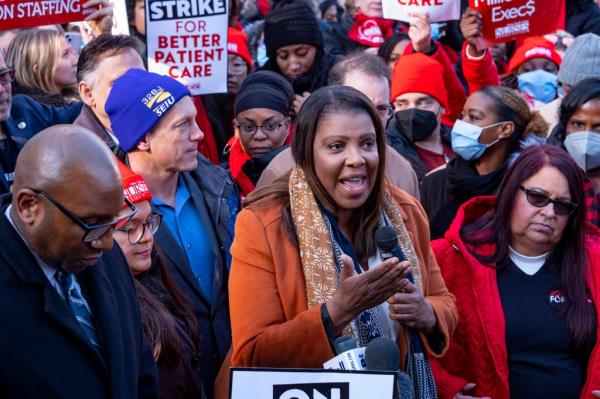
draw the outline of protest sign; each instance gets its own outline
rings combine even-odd
[[[5,30],[45,25],[58,24],[84,20],[86,16],[93,13],[98,8],[90,8],[83,10],[82,5],[86,0],[32,0],[28,1],[18,0],[0,0],[0,30]]]
[[[470,8],[476,10],[482,15],[483,35],[486,41],[490,43],[498,43],[540,35],[555,31],[564,25],[565,15],[565,0],[470,0]]]
[[[430,22],[440,22],[460,19],[460,0],[382,0],[383,18],[409,22],[414,13],[420,13],[428,16]]]
[[[125,0],[109,0],[113,8],[113,26],[111,31],[113,35],[129,35],[129,23],[127,13],[127,8]]]
[[[366,398],[393,399],[397,384],[397,373],[393,372],[308,369],[280,369],[258,368],[230,368],[230,384],[229,399],[259,398],[264,399],[362,399]]]
[[[228,0],[146,0],[146,22],[148,65],[150,71],[169,76],[184,84],[193,95],[227,92],[227,34],[228,18],[227,14]]]

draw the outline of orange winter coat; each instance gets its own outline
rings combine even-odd
[[[308,309],[305,281],[298,247],[290,239],[285,230],[281,205],[273,201],[264,206],[253,206],[240,212],[235,227],[235,238],[231,248],[232,262],[229,284],[230,308],[232,328],[232,366],[243,367],[322,368],[323,363],[334,356],[321,317],[320,306]],[[433,353],[428,346],[429,352],[436,356],[443,354],[447,349],[450,336],[457,324],[457,314],[454,297],[447,290],[430,247],[429,230],[425,212],[416,199],[398,188],[392,188],[392,193],[398,204],[405,224],[410,236],[421,267],[424,295],[431,303],[437,318],[438,328],[444,338],[444,346],[441,353]],[[403,334],[401,330],[398,339],[399,346],[404,349]]]

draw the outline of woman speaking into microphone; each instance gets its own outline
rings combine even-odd
[[[427,218],[417,200],[400,190],[387,184],[384,175],[385,155],[385,133],[379,117],[371,102],[361,93],[349,87],[331,86],[316,91],[304,104],[298,116],[292,151],[297,166],[288,174],[270,186],[253,192],[247,197],[245,207],[237,218],[229,286],[232,329],[232,365],[239,366],[318,368],[335,355],[332,349],[334,340],[341,335],[352,335],[361,347],[380,336],[397,340],[402,351],[405,347],[403,325],[419,332],[428,352],[435,356],[443,354],[457,321],[454,297],[447,290],[430,247]],[[393,257],[382,262],[374,238],[375,230],[384,225],[392,227],[398,235],[400,247],[407,259],[404,263]],[[406,278],[409,271],[414,278],[414,285]]]

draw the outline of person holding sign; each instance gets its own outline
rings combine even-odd
[[[323,45],[323,38],[318,21],[312,9],[304,0],[283,0],[273,5],[265,17],[264,38],[269,59],[263,68],[283,75],[291,82],[295,94],[294,105],[294,113],[298,112],[302,104],[312,92],[326,85],[329,72],[336,60],[325,51]]]
[[[324,362],[334,357],[333,342],[340,335],[353,335],[361,347],[380,336],[396,340],[405,351],[404,326],[408,326],[420,333],[429,357],[443,354],[456,322],[454,298],[447,291],[431,252],[426,216],[416,199],[405,192],[387,184],[384,176],[386,155],[385,134],[379,115],[367,97],[355,89],[344,86],[329,86],[312,93],[300,112],[292,146],[292,152],[297,166],[289,173],[269,186],[251,193],[237,219],[235,237],[231,250],[232,260],[229,291],[232,327],[232,366],[248,367],[322,368]],[[400,238],[399,244],[408,260],[400,262],[396,257],[383,261],[375,245],[374,233],[380,225],[392,226]],[[414,278],[412,284],[407,278],[409,271]]]

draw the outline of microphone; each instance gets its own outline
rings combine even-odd
[[[350,336],[341,336],[336,339],[334,343],[334,348],[337,355],[333,358],[323,364],[324,369],[349,370],[366,370],[365,355],[365,347],[358,347],[355,339]]]
[[[400,353],[396,343],[390,339],[383,337],[378,337],[369,342],[365,350],[365,357],[367,370],[376,371],[389,371],[396,372],[398,377],[396,390],[397,398],[404,399],[415,399],[414,387],[409,375],[399,370],[400,362]]]
[[[375,233],[375,239],[376,245],[380,253],[382,260],[385,261],[393,257],[397,257],[400,262],[407,260],[407,259],[399,245],[398,240],[398,236],[394,229],[388,226],[380,226]],[[411,272],[408,272],[407,277],[410,282],[414,284],[414,279]]]

